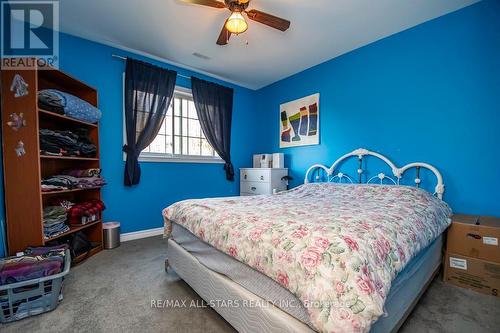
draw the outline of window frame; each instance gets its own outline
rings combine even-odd
[[[146,152],[142,151],[138,158],[139,162],[155,162],[178,163],[186,163],[225,164],[224,160],[218,156],[206,156],[175,154]],[[192,100],[192,93],[191,89],[179,86],[176,86],[174,92],[174,96],[180,96]],[[125,109],[124,104],[125,94],[123,94],[123,141],[125,145],[127,141],[125,121]],[[126,153],[123,153],[123,160],[126,161]],[[124,89],[125,76],[123,74],[123,87]],[[174,117],[175,110],[172,110],[172,117]],[[174,103],[173,99],[170,103]]]

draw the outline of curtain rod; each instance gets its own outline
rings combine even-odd
[[[123,60],[127,60],[127,58],[119,55],[113,54],[112,53],[112,57],[117,58]],[[190,81],[191,77],[190,76],[186,76],[178,73],[177,76],[187,79],[189,79]]]

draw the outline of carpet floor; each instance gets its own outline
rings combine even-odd
[[[213,310],[207,307],[177,308],[168,307],[160,308],[151,306],[153,300],[179,300],[178,305],[182,305],[182,301],[196,301],[201,305],[201,300],[193,290],[173,273],[166,274],[164,270],[164,261],[166,253],[166,242],[160,236],[123,243],[118,249],[101,252],[84,263],[72,269],[65,281],[64,292],[64,299],[54,311],[8,324],[0,325],[1,333],[16,332],[177,332],[234,332],[233,328]],[[432,283],[400,331],[405,333],[416,332],[472,332],[477,333],[500,332],[500,298],[480,294],[443,283],[438,276]]]

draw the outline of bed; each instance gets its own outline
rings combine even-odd
[[[317,163],[307,170],[304,184],[288,191],[269,196],[240,197],[188,200],[171,205],[164,210],[165,234],[168,239],[168,264],[206,301],[240,332],[369,332],[390,332],[398,329],[439,269],[442,257],[442,233],[449,226],[451,210],[442,200],[444,187],[441,175],[437,169],[426,163],[411,163],[399,169],[383,155],[363,149],[358,149],[341,157],[329,168]],[[377,158],[390,172],[368,173],[363,162],[366,157]],[[420,188],[422,182],[421,169],[427,169],[437,180],[432,194]],[[339,171],[349,159],[358,159],[357,182],[349,174]],[[403,186],[402,182],[409,169],[415,169],[414,187]]]

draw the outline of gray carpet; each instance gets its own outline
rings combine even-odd
[[[158,237],[126,242],[116,249],[100,253],[83,264],[72,269],[65,282],[63,302],[52,312],[5,325],[0,325],[0,332],[164,332],[234,332],[231,326],[213,310],[209,308],[151,308],[151,300],[198,300],[201,304],[201,298],[173,273],[168,274],[164,273],[164,261],[167,242]],[[422,298],[400,332],[500,332],[500,298],[486,296],[445,284],[437,277]]]

